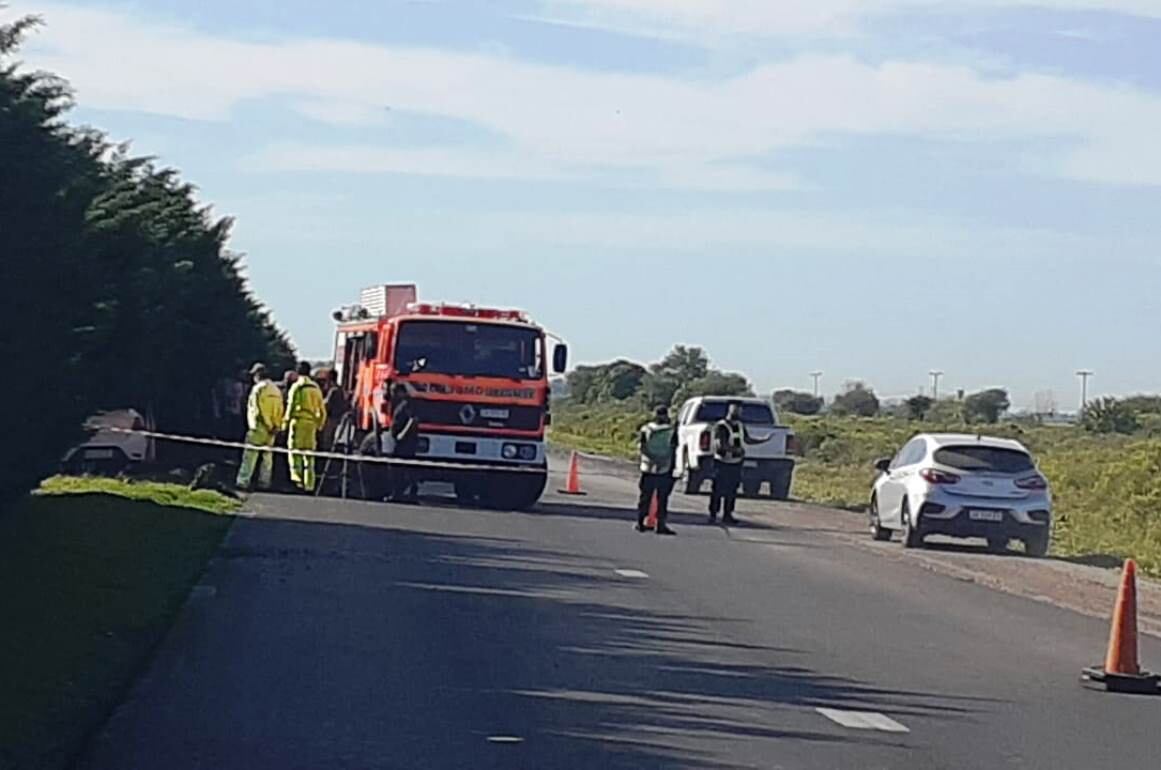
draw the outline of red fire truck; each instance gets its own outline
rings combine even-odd
[[[419,302],[414,284],[373,287],[363,291],[359,304],[336,310],[335,363],[342,387],[351,395],[361,453],[380,454],[391,422],[389,391],[397,382],[407,384],[421,429],[417,459],[437,461],[457,467],[417,466],[412,474],[420,481],[451,482],[460,501],[516,510],[529,508],[542,496],[547,480],[545,432],[549,421],[549,371],[563,374],[567,365],[567,346],[552,342],[547,334],[521,311]]]

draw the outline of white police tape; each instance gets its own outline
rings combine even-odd
[[[545,473],[545,468],[520,466],[462,463],[432,460],[391,457],[385,457],[314,450],[292,449],[286,447],[255,445],[239,442],[150,431],[110,427],[102,427],[101,432],[135,435],[161,440],[224,448],[297,455],[350,462],[443,469],[514,473]]]

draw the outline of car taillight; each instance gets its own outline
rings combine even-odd
[[[942,485],[951,485],[959,483],[961,479],[959,475],[931,468],[925,468],[919,471],[919,475],[928,483]]]
[[[1046,479],[1042,476],[1038,474],[1037,475],[1024,478],[1016,481],[1015,484],[1018,488],[1026,490],[1046,490],[1048,485]]]
[[[796,455],[800,454],[801,446],[800,448],[800,443],[796,435],[790,434],[786,440],[786,454]]]
[[[701,451],[709,451],[711,447],[711,434],[709,430],[705,430],[700,434],[699,441],[699,447]]]

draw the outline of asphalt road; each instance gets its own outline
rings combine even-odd
[[[822,511],[808,518],[772,503],[747,503],[742,527],[709,527],[698,513],[705,501],[678,497],[674,539],[631,530],[631,481],[590,475],[585,498],[549,494],[537,511],[524,514],[469,510],[432,499],[417,507],[283,497],[253,498],[254,517],[239,521],[153,663],[79,766],[104,769],[479,768],[1049,768],[1053,770],[1155,767],[1160,759],[1161,698],[1117,696],[1085,690],[1077,682],[1079,670],[1102,657],[1108,625],[1100,620],[959,579],[837,539],[833,519]],[[1143,659],[1161,667],[1161,643],[1144,641]]]

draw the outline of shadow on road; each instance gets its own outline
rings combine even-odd
[[[570,517],[575,518],[622,521],[628,526],[636,520],[635,501],[624,506],[611,506],[587,503],[582,501],[574,503],[540,501],[533,510],[532,514]],[[673,526],[718,528],[720,524],[711,524],[706,513],[694,513],[670,510],[668,521]],[[780,528],[772,523],[754,520],[743,513],[739,513],[738,523],[730,526],[740,529],[751,529],[774,530]]]
[[[187,625],[178,627],[153,676],[83,767],[231,768],[318,767],[553,767],[698,768],[747,767],[780,740],[819,746],[898,747],[906,740],[878,733],[842,733],[812,712],[815,707],[870,710],[935,719],[960,719],[978,706],[971,699],[881,688],[803,668],[798,651],[746,636],[746,620],[668,613],[655,608],[648,584],[623,579],[588,559],[514,538],[466,536],[412,529],[260,518],[239,521],[210,578],[218,582],[218,598]],[[548,514],[625,518],[624,510],[545,504]],[[519,736],[521,745],[489,744],[492,736]]]

